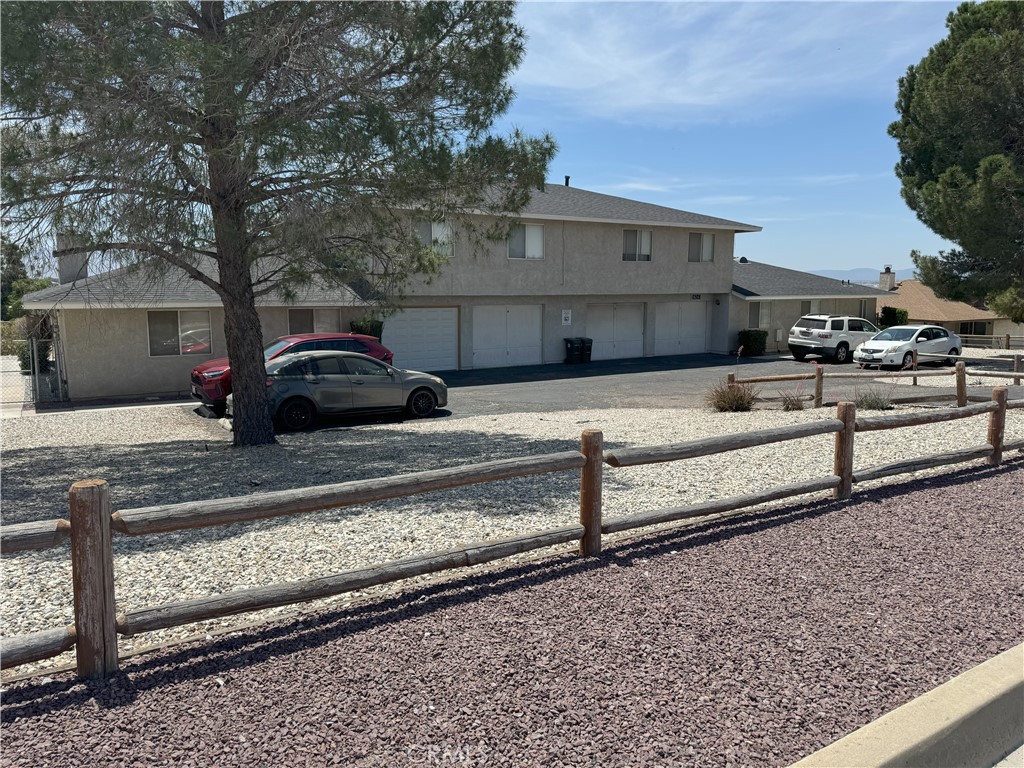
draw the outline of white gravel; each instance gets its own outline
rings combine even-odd
[[[575,449],[584,429],[602,429],[606,448],[667,443],[834,417],[834,409],[720,414],[701,409],[637,409],[575,410],[375,424],[280,436],[278,446],[235,450],[223,428],[194,414],[191,406],[176,405],[45,414],[2,421],[3,475],[0,490],[5,524],[66,516],[66,494],[71,482],[92,477],[108,479],[115,509],[246,494]],[[570,524],[578,519],[579,473],[571,472],[505,481],[361,506],[254,523],[135,538],[115,536],[115,569],[119,612],[241,588],[334,573],[411,555]],[[635,468],[605,470],[604,509],[607,517],[706,500],[831,474],[834,436],[830,434],[728,454]],[[2,574],[4,597],[0,611],[4,637],[72,623],[71,579],[68,547],[4,557]],[[857,468],[985,443],[985,416],[923,427],[857,434]],[[242,623],[258,616],[249,614],[122,640],[122,651]],[[1006,440],[1024,439],[1024,409],[1008,413]],[[68,655],[36,665],[40,670],[74,659]],[[262,613],[266,616],[295,611],[291,607]]]

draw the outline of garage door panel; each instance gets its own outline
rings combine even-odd
[[[483,368],[538,364],[542,363],[542,305],[499,305],[474,307],[473,316],[473,368]]]
[[[643,305],[638,303],[631,304],[587,305],[587,336],[593,339],[592,359],[596,360],[635,357],[643,357],[643,338],[644,316]]]
[[[385,320],[381,343],[394,353],[394,365],[402,368],[431,371],[454,370],[458,368],[458,308],[454,307],[437,308],[413,308],[402,311]]]
[[[708,301],[692,301],[690,302],[660,302],[656,305],[655,342],[655,355],[690,354],[703,353],[707,351]]]

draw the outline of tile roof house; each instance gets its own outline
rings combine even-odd
[[[907,310],[909,322],[940,325],[958,334],[985,335],[1012,333],[1015,325],[991,311],[962,302],[946,300],[935,295],[934,291],[918,280],[903,280],[894,285],[880,305]],[[886,273],[882,272],[880,285],[886,282]],[[1005,330],[996,330],[997,324]],[[1017,333],[1023,332],[1017,328]]]
[[[788,331],[802,315],[818,313],[862,317],[874,323],[880,303],[888,295],[884,290],[739,258],[734,267],[730,316],[730,338],[734,345],[738,331],[745,328],[760,328],[768,331],[766,351],[781,351],[787,349]]]

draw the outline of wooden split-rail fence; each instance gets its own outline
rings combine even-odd
[[[953,377],[955,381],[957,407],[964,407],[969,400],[967,378],[991,378],[1012,380],[1014,386],[1020,386],[1024,376],[1024,355],[1013,355],[1012,371],[993,371],[968,368],[963,360],[958,360],[953,369],[941,370],[918,370],[919,356],[916,349],[913,353],[913,362],[910,368],[893,372],[832,372],[817,364],[813,372],[742,378],[733,373],[727,374],[726,381],[728,386],[764,383],[775,383],[814,380],[814,394],[805,398],[812,402],[815,409],[824,405],[824,379],[874,381],[883,376],[894,382],[909,378],[915,387],[918,383],[918,378],[933,377]],[[936,399],[947,400],[949,395],[928,396],[920,395],[900,398],[901,402],[923,401]],[[947,359],[945,355],[919,355],[923,358]]]
[[[999,465],[1006,450],[1024,451],[1024,440],[1004,441],[1007,410],[1024,408],[1024,399],[1008,401],[1006,387],[996,387],[988,402],[952,408],[859,417],[854,403],[839,403],[836,418],[664,445],[604,450],[602,431],[585,430],[579,450],[305,488],[112,512],[108,483],[99,479],[74,483],[69,493],[69,518],[4,526],[0,531],[0,551],[4,554],[56,547],[71,539],[74,624],[2,639],[0,662],[5,669],[49,658],[75,648],[77,674],[84,678],[102,678],[118,671],[118,636],[179,626],[208,619],[309,601],[450,569],[466,567],[554,545],[577,542],[581,556],[599,555],[604,534],[736,511],[799,495],[830,491],[835,499],[850,498],[854,484],[930,468],[982,459],[990,465]],[[115,600],[112,539],[114,535],[136,536],[260,520],[538,474],[580,471],[579,524],[399,560],[321,577],[235,591],[118,613]],[[752,493],[618,517],[604,518],[602,491],[604,469],[661,463],[717,454],[829,433],[835,433],[833,472],[816,479],[787,484]],[[854,469],[855,436],[858,432],[892,429],[979,416],[989,416],[986,443],[867,468]]]

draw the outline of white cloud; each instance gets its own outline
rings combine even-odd
[[[581,114],[643,124],[661,125],[702,121],[731,122],[756,119],[804,100],[878,91],[879,83],[887,83],[894,97],[897,78],[942,36],[947,3],[798,3],[776,2],[734,3],[537,3],[519,5],[519,17],[528,34],[526,61],[512,80],[522,96],[545,101]]]

